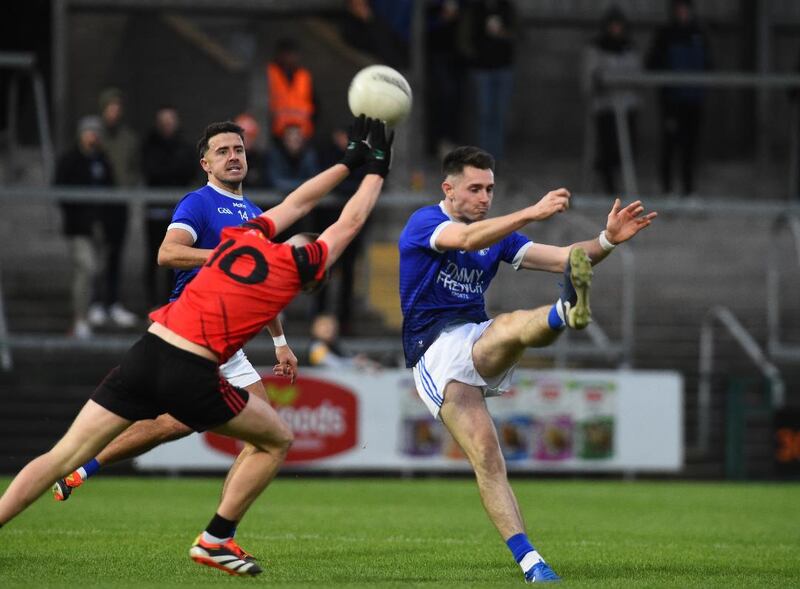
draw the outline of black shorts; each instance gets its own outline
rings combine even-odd
[[[91,398],[106,409],[126,419],[133,420],[152,419],[166,412],[196,431],[205,431],[227,422],[243,410],[250,394],[245,390],[232,385],[220,375],[217,363],[178,348],[147,332],[124,356],[120,365],[114,368],[97,388]]]

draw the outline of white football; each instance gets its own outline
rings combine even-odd
[[[348,94],[348,101],[349,107],[354,116],[364,114],[369,117],[385,121],[390,127],[399,123],[409,114],[412,104],[412,91],[407,81],[399,72],[392,68],[384,65],[373,65],[360,70],[354,77],[349,87]]]

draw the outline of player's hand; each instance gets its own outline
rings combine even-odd
[[[384,178],[388,175],[391,165],[392,145],[395,136],[393,132],[387,134],[385,122],[372,119],[370,127],[369,141],[371,148],[368,158],[367,169],[367,173],[378,174]]]
[[[370,153],[370,146],[367,141],[371,125],[372,119],[368,118],[363,114],[353,119],[348,130],[348,144],[345,150],[345,154],[340,162],[348,167],[351,171],[363,165],[368,161],[368,157]]]
[[[653,219],[657,216],[657,212],[651,212],[644,215],[644,207],[640,200],[631,203],[622,209],[621,200],[617,197],[609,214],[605,231],[607,239],[613,244],[618,244],[630,239],[640,231],[650,225]]]
[[[275,348],[276,357],[278,362],[273,369],[273,373],[277,376],[285,376],[291,379],[291,383],[294,384],[296,377],[298,366],[298,362],[297,358],[288,345],[284,346],[279,346]]]
[[[293,367],[287,364],[276,364],[273,368],[273,375],[283,377],[289,378],[291,384],[294,384],[296,380],[297,372]]]
[[[539,221],[547,219],[554,215],[565,211],[569,208],[571,193],[565,188],[560,188],[549,192],[537,203],[530,208],[531,218],[532,221]]]

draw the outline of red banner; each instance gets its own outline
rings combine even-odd
[[[292,429],[295,439],[287,457],[286,463],[300,463],[336,455],[354,447],[357,443],[358,401],[352,391],[331,382],[307,377],[299,377],[294,385],[288,384],[286,379],[266,375],[263,380],[270,402],[280,416]],[[203,437],[207,445],[221,452],[235,456],[242,450],[242,442],[207,431]]]

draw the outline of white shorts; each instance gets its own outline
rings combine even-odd
[[[261,380],[259,373],[255,370],[242,349],[240,349],[223,364],[219,368],[221,375],[232,385],[240,388],[244,388],[252,384]]]
[[[444,395],[446,385],[452,380],[481,388],[485,397],[501,395],[510,388],[515,365],[500,376],[487,380],[478,373],[473,363],[472,350],[474,344],[493,321],[489,320],[481,323],[473,323],[459,324],[445,328],[412,369],[418,394],[434,417],[438,418]]]

